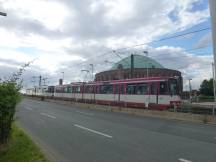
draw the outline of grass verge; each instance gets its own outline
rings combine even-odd
[[[32,141],[23,131],[14,124],[13,123],[12,129],[12,133],[10,138],[7,144],[0,146],[0,162],[49,162],[45,157],[41,151]]]

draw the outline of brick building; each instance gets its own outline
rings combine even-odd
[[[118,80],[121,79],[137,78],[150,77],[157,77],[161,76],[172,77],[179,77],[180,81],[182,79],[180,71],[169,69],[164,68],[163,66],[154,60],[148,57],[139,55],[133,55],[133,58],[131,56],[127,57],[116,63],[115,64],[110,70],[101,72],[96,74],[95,76],[95,80],[98,81]],[[132,58],[133,59],[133,63],[132,60]],[[133,66],[130,65],[133,64]]]

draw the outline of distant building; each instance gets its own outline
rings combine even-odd
[[[135,78],[154,77],[175,77],[181,84],[182,85],[182,78],[181,73],[180,71],[164,68],[161,64],[154,60],[148,57],[140,55],[133,55],[128,57],[127,57],[114,64],[114,65],[110,70],[101,72],[96,74],[95,77],[95,81],[106,81],[113,80],[126,79]],[[183,87],[183,85],[182,87],[181,85],[181,90]]]

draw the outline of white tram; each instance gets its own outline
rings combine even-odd
[[[145,108],[163,110],[175,106],[179,107],[181,101],[180,96],[181,88],[181,84],[178,79],[174,78],[162,77],[152,77],[150,78],[142,78],[130,79],[118,80],[99,82],[93,82],[85,83],[81,82],[64,85],[58,85],[54,87],[48,87],[48,90],[41,95],[45,96],[49,96],[53,98],[57,98],[67,100],[71,100],[79,102],[89,103],[104,104],[102,105],[121,106],[128,107]],[[34,95],[39,95],[38,93]]]

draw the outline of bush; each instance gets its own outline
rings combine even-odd
[[[204,96],[202,95],[198,97],[199,102],[213,102],[214,100],[214,96]]]
[[[12,123],[14,118],[15,110],[15,108],[18,102],[21,101],[21,96],[19,92],[20,88],[21,90],[22,81],[20,78],[23,72],[28,65],[29,67],[30,62],[21,67],[17,73],[12,74],[12,75],[8,80],[4,80],[4,81],[0,79],[0,144],[6,142],[10,134],[11,130]]]
[[[9,82],[8,83],[4,82],[2,83],[0,83],[0,143],[1,143],[5,142],[9,135],[10,134],[11,126],[15,112],[15,108],[17,103],[19,102],[21,98],[18,90],[15,83]]]

